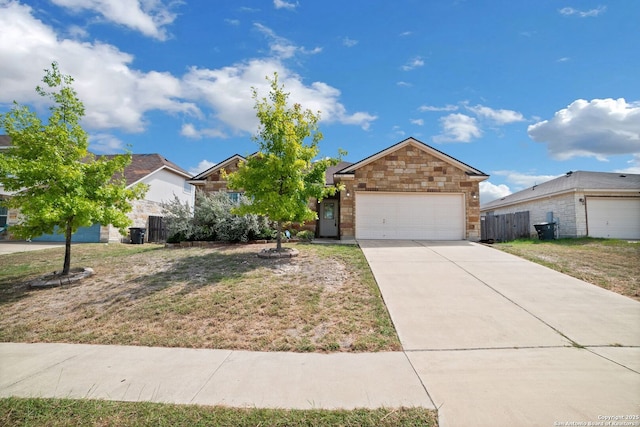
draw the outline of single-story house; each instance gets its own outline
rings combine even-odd
[[[170,201],[177,196],[182,204],[187,203],[193,207],[195,199],[195,190],[188,180],[192,177],[188,172],[159,154],[132,154],[132,162],[124,169],[124,176],[128,188],[140,182],[146,184],[150,187],[143,199],[132,202],[132,210],[128,215],[132,222],[132,227],[141,227],[147,229],[147,239],[151,230],[153,219],[163,216],[162,204]],[[81,227],[72,237],[72,242],[93,243],[128,240],[128,237],[123,238],[118,229],[110,225],[95,224],[88,227]],[[19,212],[15,210],[5,210],[0,210],[0,221],[5,221],[5,228],[10,232],[0,233],[0,238],[10,238],[11,225],[19,222]],[[64,241],[65,237],[61,234],[53,233],[32,238],[33,241]],[[0,146],[10,147],[10,138],[3,134],[0,138]],[[12,196],[8,193],[4,194],[0,187],[0,198]]]
[[[586,236],[607,238],[640,239],[640,174],[575,171],[496,200],[484,204],[481,208],[482,215],[496,215],[529,211],[531,236],[536,236],[534,224],[549,222],[556,222],[557,237],[582,237]]]
[[[349,239],[373,239],[480,240],[479,182],[489,178],[486,174],[436,149],[413,138],[409,138],[355,163],[344,162],[329,169],[326,176],[328,184],[338,183],[344,185],[344,190],[318,203],[314,201],[309,202],[318,211],[318,220],[306,226],[312,229],[318,237]],[[223,169],[228,173],[234,172],[245,157],[235,154],[198,175],[190,181],[200,191],[206,192],[227,191],[226,183],[220,174]]]

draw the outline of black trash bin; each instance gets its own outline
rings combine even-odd
[[[129,227],[130,235],[130,239],[132,244],[144,244],[144,237],[146,230],[145,228],[134,227],[130,228]]]
[[[538,236],[540,240],[551,240],[555,239],[555,223],[550,223],[544,222],[546,223],[533,224],[537,232]]]

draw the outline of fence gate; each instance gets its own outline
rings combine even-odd
[[[492,240],[498,242],[510,241],[520,238],[526,238],[530,237],[529,211],[495,215],[487,215],[481,218],[481,238],[483,241]]]
[[[155,216],[148,216],[148,242],[152,243],[156,243],[165,242],[167,233],[166,228],[163,221],[163,217]]]

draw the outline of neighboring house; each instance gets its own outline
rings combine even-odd
[[[128,188],[138,183],[148,184],[148,191],[143,199],[132,202],[132,210],[128,215],[132,222],[132,227],[140,227],[147,228],[147,236],[149,235],[150,223],[150,218],[163,216],[162,204],[170,201],[177,197],[182,204],[194,205],[195,191],[193,187],[188,181],[191,175],[185,170],[158,154],[132,154],[132,162],[124,169],[124,176]],[[123,238],[118,229],[110,225],[95,224],[89,227],[81,227],[72,237],[72,242],[103,242],[128,240],[128,236]],[[64,235],[55,233],[34,237],[32,241],[64,241]],[[10,231],[11,224],[18,223],[18,212],[13,210],[8,213],[7,225]],[[10,139],[6,136],[0,136],[0,146],[10,146]],[[0,198],[4,195],[0,186]],[[2,221],[2,212],[0,209],[0,221]],[[8,193],[3,197],[11,197]]]
[[[556,221],[558,238],[569,237],[596,237],[630,239],[640,239],[640,174],[631,174],[577,171],[568,173],[558,178],[545,182],[483,205],[481,209],[482,215],[496,215],[528,211],[530,220],[530,231],[532,236],[536,235],[534,224]]]
[[[327,184],[344,184],[344,190],[319,202],[309,202],[318,211],[318,220],[309,226],[315,231],[316,236],[346,239],[419,239],[430,240],[480,240],[479,182],[489,178],[486,174],[444,153],[413,138],[409,138],[354,164],[344,162],[327,170]],[[221,176],[221,170],[231,173],[244,158],[236,154],[195,177],[190,182],[203,192],[226,191],[226,183]]]

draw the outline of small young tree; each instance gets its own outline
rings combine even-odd
[[[84,114],[84,107],[71,85],[73,81],[71,77],[60,73],[58,64],[54,62],[51,70],[45,70],[43,81],[51,91],[38,86],[36,90],[39,95],[50,98],[53,102],[47,124],[43,123],[35,112],[14,102],[14,106],[8,113],[0,114],[0,125],[11,138],[12,146],[0,155],[0,182],[6,189],[15,193],[4,203],[20,210],[22,220],[11,229],[17,237],[27,238],[60,231],[65,234],[65,253],[62,275],[69,275],[71,254],[71,236],[78,228],[96,223],[112,224],[122,230],[131,223],[126,215],[132,208],[130,201],[143,197],[146,190],[145,185],[127,189],[122,172],[131,161],[131,154],[98,158],[88,152],[88,136],[79,123]]]
[[[318,146],[323,134],[318,130],[319,112],[315,114],[308,110],[303,111],[300,104],[295,104],[291,107],[287,105],[289,94],[284,92],[284,87],[278,85],[277,72],[272,79],[267,77],[271,87],[269,98],[259,99],[256,88],[252,88],[253,98],[256,102],[255,108],[261,125],[257,135],[252,138],[259,144],[259,151],[241,164],[236,172],[227,175],[229,188],[243,190],[252,203],[239,206],[236,213],[254,213],[266,216],[277,223],[277,250],[282,251],[282,223],[287,222],[302,222],[317,219],[317,214],[307,206],[311,197],[320,200],[329,195],[335,194],[338,188],[334,186],[326,187],[325,172],[329,166],[337,164],[338,159],[325,158],[313,161],[319,154]],[[309,136],[311,141],[304,143]]]

